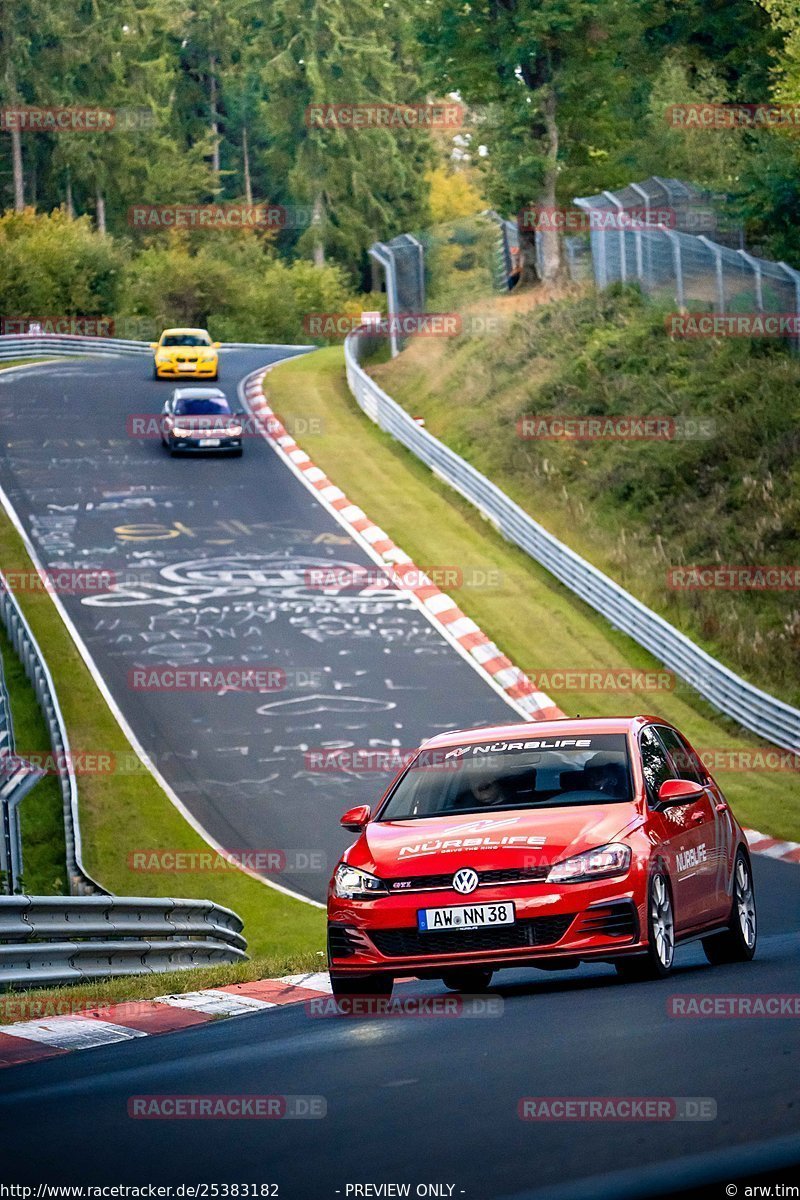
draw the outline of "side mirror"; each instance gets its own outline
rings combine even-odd
[[[221,349],[221,343],[217,341],[216,341],[214,342],[213,343],[213,348],[218,349],[216,350]]]
[[[340,820],[340,825],[344,828],[352,832],[361,832],[370,819],[371,813],[370,805],[361,805],[353,808],[344,813]]]
[[[688,803],[703,795],[704,789],[701,785],[693,781],[682,779],[667,780],[659,787],[658,800],[659,808]]]
[[[152,343],[151,341],[150,346],[151,351],[155,352],[156,351],[158,347],[158,343]]]

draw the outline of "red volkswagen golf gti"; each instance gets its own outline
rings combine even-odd
[[[657,717],[564,720],[457,731],[431,738],[392,783],[372,814],[367,806],[349,810],[340,823],[360,835],[340,861],[330,883],[328,909],[329,967],[334,996],[389,995],[396,977],[441,978],[450,989],[474,991],[486,988],[498,968],[528,966],[560,971],[586,961],[610,962],[626,978],[660,977],[670,972],[676,945],[699,938],[710,963],[750,960],[756,947],[756,917],[751,863],[746,838],[720,789],[684,737]]]

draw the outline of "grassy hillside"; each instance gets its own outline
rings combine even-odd
[[[564,678],[566,672],[600,672],[602,677],[621,669],[658,674],[658,664],[629,638],[613,628],[528,557],[503,539],[470,505],[363,415],[346,387],[342,350],[331,348],[282,363],[266,375],[266,388],[274,408],[288,424],[302,417],[321,432],[301,437],[301,444],[318,466],[422,567],[455,565],[464,571],[459,586],[446,586],[460,605],[517,665],[531,671],[553,672],[563,680],[549,692],[566,713],[596,716],[648,712],[663,716],[683,729],[697,748],[715,753],[712,769],[744,823],[775,836],[800,840],[800,773],[790,770],[748,770],[760,748],[758,741],[715,712],[689,688],[584,688]]]
[[[723,341],[671,341],[664,332],[664,312],[631,289],[618,288],[602,294],[575,293],[549,303],[538,303],[535,295],[483,300],[483,306],[506,316],[500,335],[417,340],[398,359],[372,369],[382,386],[438,436],[505,489],[542,524],[748,679],[793,703],[800,703],[800,594],[796,591],[679,591],[667,585],[667,572],[672,566],[706,564],[800,564],[800,426],[797,421],[800,361],[781,345],[730,339]],[[547,417],[652,415],[705,426],[704,436],[667,441],[582,441],[526,440],[518,435],[518,420],[529,414]]]

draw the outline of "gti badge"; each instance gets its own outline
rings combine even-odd
[[[469,867],[458,871],[453,878],[453,886],[455,890],[463,894],[468,894],[474,891],[478,887],[479,881],[477,873]]]

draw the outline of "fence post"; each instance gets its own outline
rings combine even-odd
[[[636,255],[637,275],[640,282],[643,282],[644,276],[642,237],[642,228],[637,228],[634,235],[635,239]],[[649,219],[650,215],[650,198],[647,192],[638,184],[630,183],[630,188],[643,197],[645,205],[645,229],[649,229],[650,225]]]
[[[737,253],[751,268],[754,274],[756,304],[759,312],[764,313],[763,290],[763,283],[762,272],[759,260],[742,249],[738,249]]]
[[[419,311],[423,312],[425,308],[425,271],[424,248],[421,242],[414,236],[406,233],[405,237],[417,250],[418,293],[419,299]]]
[[[682,259],[679,236],[673,231],[662,227],[664,234],[669,238],[672,249],[673,259],[676,281],[676,299],[679,309],[685,309],[685,297],[682,262]]]
[[[795,351],[800,350],[800,272],[791,267],[783,261],[779,261],[777,265],[785,272],[794,283],[795,291],[795,313],[798,324],[798,329],[794,338],[792,339]]]
[[[627,282],[627,271],[626,252],[624,236],[624,229],[621,222],[620,225],[619,233],[620,241],[620,278],[622,282]],[[613,192],[605,191],[602,193],[617,209],[618,213],[624,212],[624,207]]]
[[[697,240],[703,243],[706,248],[714,256],[717,294],[716,310],[720,313],[724,313],[726,308],[725,299],[724,278],[721,249],[719,245],[711,241],[704,235],[699,235]]]

